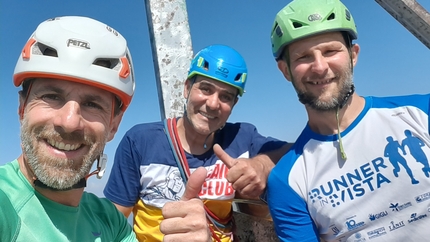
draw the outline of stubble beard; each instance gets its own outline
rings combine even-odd
[[[45,126],[39,126],[32,129],[29,127],[28,120],[24,118],[21,125],[21,139],[23,151],[27,159],[26,161],[37,179],[49,187],[60,190],[65,190],[70,188],[77,183],[89,173],[93,163],[102,152],[107,140],[107,135],[99,142],[94,135],[73,134],[60,133]],[[61,139],[76,141],[83,143],[90,146],[89,151],[81,160],[76,160],[65,158],[60,158],[54,157],[44,154],[42,150],[37,149],[37,145],[42,139],[46,139],[52,137],[61,137]]]
[[[338,92],[332,94],[329,100],[322,100],[319,97],[303,89],[302,91],[293,81],[293,85],[298,95],[299,101],[303,104],[317,111],[326,112],[331,111],[335,111],[342,105],[344,101],[351,89],[353,84],[353,80],[352,71],[350,68],[346,68],[338,74],[337,74],[340,85],[338,88]]]

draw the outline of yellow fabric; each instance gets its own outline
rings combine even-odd
[[[144,204],[142,200],[139,200],[136,204],[133,210],[134,220],[134,230],[139,241],[142,242],[158,242],[163,240],[163,236],[159,229],[159,226],[163,218],[161,213],[161,209],[156,207]],[[204,200],[205,205],[217,216],[222,219],[226,218],[231,215],[232,209],[232,201]],[[218,233],[215,227],[214,229],[216,233],[222,242],[231,242],[232,240],[230,236],[226,236],[219,232]],[[230,230],[223,230],[224,233],[230,232]]]

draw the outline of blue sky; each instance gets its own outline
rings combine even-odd
[[[1,113],[0,132],[0,165],[13,160],[20,155],[19,124],[17,112],[18,102],[17,89],[12,83],[12,77],[15,65],[22,48],[31,34],[40,22],[52,17],[68,15],[78,15],[91,17],[106,23],[118,31],[127,39],[133,59],[137,81],[135,96],[113,141],[108,144],[104,152],[109,156],[107,174],[100,180],[94,177],[90,178],[87,189],[101,196],[111,168],[116,147],[126,131],[137,123],[157,121],[161,119],[144,4],[144,0],[129,0],[125,1],[109,0],[100,1],[92,0],[59,1],[53,0],[33,1],[17,0],[0,0],[0,79],[0,109]],[[262,134],[293,142],[307,122],[307,115],[302,105],[298,102],[296,94],[291,84],[286,81],[278,70],[271,53],[270,31],[276,13],[290,1],[281,0],[187,0],[187,8],[193,48],[195,52],[210,44],[226,44],[238,50],[245,58],[249,72],[246,92],[234,109],[229,121],[233,122],[244,121],[255,124]],[[420,93],[428,93],[430,89],[429,75],[427,71],[430,61],[429,50],[380,6],[374,0],[343,0],[344,4],[348,7],[355,19],[358,31],[358,43],[361,47],[358,63],[354,71],[355,75],[356,90],[359,95],[387,96]],[[423,7],[430,11],[430,2],[426,0],[419,0]]]

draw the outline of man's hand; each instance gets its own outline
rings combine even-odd
[[[268,156],[263,155],[259,155],[253,158],[239,158],[235,159],[230,156],[216,143],[213,148],[214,152],[221,161],[229,168],[226,179],[231,183],[233,187],[239,194],[239,196],[245,198],[258,199],[258,196],[262,194],[266,186],[267,179],[271,169],[274,167],[274,163],[270,160]]]
[[[201,167],[193,172],[188,180],[184,194],[180,201],[170,202],[166,203],[162,209],[162,214],[164,218],[160,225],[160,230],[164,235],[163,242],[185,241],[196,241],[206,242],[211,241],[211,234],[208,228],[205,210],[202,201],[197,197],[200,191],[207,175],[205,168]]]

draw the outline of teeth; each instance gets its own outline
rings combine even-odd
[[[326,84],[332,81],[330,80],[332,79],[324,81],[316,82],[312,82],[312,84],[317,85],[322,84]]]
[[[80,144],[70,145],[72,144],[65,144],[62,142],[55,141],[49,140],[48,139],[48,143],[52,146],[58,149],[68,151],[75,150],[79,148],[80,146]]]
[[[205,113],[200,112],[201,115],[208,118],[209,119],[213,119],[216,118]]]

